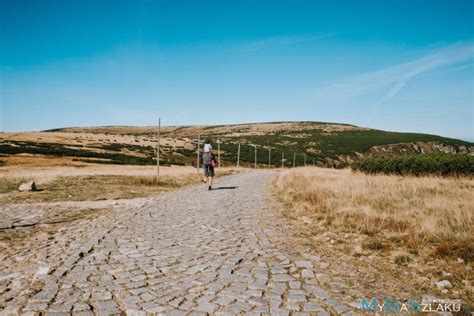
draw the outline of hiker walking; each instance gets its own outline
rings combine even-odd
[[[204,176],[205,176],[203,181],[206,185],[209,179],[209,185],[208,190],[212,190],[212,186],[214,174],[214,168],[216,167],[217,163],[215,156],[212,152],[212,148],[211,144],[205,144],[204,148],[204,152],[201,157],[201,163],[204,169]]]

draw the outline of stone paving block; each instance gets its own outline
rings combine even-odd
[[[274,274],[276,275],[272,275],[271,277],[274,282],[285,282],[294,281],[294,278],[291,276],[287,274]]]
[[[71,303],[66,303],[60,302],[62,303],[54,303],[54,304],[50,306],[48,310],[52,312],[63,312],[68,313],[72,310],[73,306]]]
[[[285,309],[281,309],[277,308],[278,309],[271,309],[270,311],[270,315],[275,316],[289,316],[290,312],[290,311]]]
[[[31,299],[30,298],[30,302],[44,303],[48,303],[52,301],[55,296],[57,292],[58,291],[53,290],[49,290],[45,289],[47,290],[42,290],[38,293]]]
[[[321,258],[290,249],[278,249],[283,238],[278,227],[263,227],[259,222],[259,213],[265,202],[261,193],[271,174],[263,172],[241,174],[217,181],[239,188],[235,190],[223,190],[219,192],[205,191],[202,186],[192,186],[154,198],[147,199],[142,206],[116,214],[111,214],[84,245],[77,244],[77,251],[73,257],[67,258],[62,266],[46,279],[46,283],[37,294],[21,303],[24,312],[62,312],[91,314],[170,315],[196,314],[235,315],[244,314],[301,315],[325,312],[319,303],[323,303],[338,313],[349,313],[351,309],[334,298],[333,293],[342,290],[346,285],[324,273]],[[317,284],[329,284],[329,290]]]
[[[92,294],[92,298],[93,300],[102,301],[107,301],[112,299],[112,294],[109,292],[105,291],[101,291],[99,292],[93,292]]]
[[[295,264],[298,268],[301,268],[312,269],[312,263],[309,261],[298,260],[300,261],[296,261]]]
[[[48,305],[49,304],[45,303],[31,302],[26,305],[23,310],[26,311],[43,311],[47,309]]]
[[[324,311],[324,310],[321,305],[318,304],[314,302],[308,302],[304,304],[303,310],[309,312],[311,312]]]
[[[196,308],[197,311],[201,311],[206,312],[210,314],[214,313],[219,307],[219,306],[213,303],[205,302],[201,302]]]
[[[308,269],[303,269],[301,272],[301,276],[304,278],[313,278],[315,276],[313,272],[314,271],[312,271]]]
[[[74,316],[92,316],[94,315],[92,311],[81,311],[74,313]]]
[[[87,311],[89,311],[91,308],[89,304],[85,303],[76,303],[75,305],[74,303],[73,310],[74,312]]]
[[[119,307],[115,301],[110,300],[108,301],[96,301],[91,304],[94,306],[94,310],[95,310],[100,314],[110,314],[108,315],[115,314],[120,314],[120,310]]]
[[[126,309],[125,312],[126,315],[129,316],[146,316],[146,312],[141,310],[135,309]]]

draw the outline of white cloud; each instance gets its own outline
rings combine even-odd
[[[424,56],[414,60],[360,75],[354,77],[340,83],[333,84],[322,88],[317,91],[317,95],[326,98],[345,99],[368,95],[372,93],[378,93],[379,96],[374,105],[378,105],[396,96],[410,80],[414,78],[440,68],[455,65],[470,60],[474,58],[474,42],[463,42],[439,48]]]

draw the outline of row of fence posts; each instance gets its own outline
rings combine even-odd
[[[158,117],[157,140],[157,146],[156,150],[157,160],[157,183],[159,183],[160,173],[160,139],[161,119],[162,118]],[[197,165],[197,171],[199,174],[200,168],[200,134],[198,134],[197,143],[197,154],[196,159]],[[240,166],[240,159],[241,145],[239,141],[238,145],[236,167],[239,168]],[[220,151],[220,145],[221,143],[219,137],[217,141],[218,149],[218,168],[222,167],[221,166]],[[255,158],[254,165],[255,170],[258,166],[257,161],[257,148],[258,146],[254,144],[254,156]],[[268,168],[271,168],[271,149],[269,146],[268,151],[268,158],[269,156],[268,164]],[[284,152],[282,152],[281,168],[284,168],[284,160],[285,162]],[[293,167],[297,166],[296,165],[296,152],[294,152],[293,159]],[[304,155],[304,166],[306,166],[306,154],[302,154]],[[313,157],[313,166],[315,165],[315,161]],[[174,143],[176,145],[176,139]]]
[[[196,160],[197,162],[196,167],[198,174],[200,169],[200,135],[198,135]],[[256,169],[258,165],[257,160],[257,149],[258,145],[253,144],[254,150],[254,168]],[[218,156],[218,168],[222,167],[221,166],[220,151],[220,145],[221,143],[219,137],[217,141],[218,148],[217,152]],[[240,153],[241,145],[242,144],[238,143],[237,156],[236,167],[239,168],[240,166]],[[272,164],[271,161],[271,149],[269,146],[268,151],[268,168],[271,168]],[[296,152],[294,152],[293,159],[293,165],[292,163],[293,168],[296,167]],[[282,151],[281,168],[284,168],[284,162],[285,161],[284,154]],[[306,154],[303,154],[304,160],[304,166],[308,165],[307,164]],[[315,159],[313,158],[312,166],[315,166]]]

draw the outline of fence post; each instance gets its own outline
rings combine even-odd
[[[269,162],[268,167],[271,168],[271,147],[269,147]]]
[[[218,146],[218,167],[220,170],[221,165],[220,158],[220,141],[219,137],[217,142]]]
[[[240,143],[238,143],[238,147],[237,160],[237,168],[239,168],[240,158]]]
[[[293,164],[293,168],[295,168],[295,162],[296,154],[294,151]]]
[[[200,161],[199,157],[200,153],[200,134],[198,134],[197,147],[197,173],[199,173],[199,167]]]
[[[282,152],[282,158],[281,162],[282,166],[282,170],[284,167],[284,152]]]
[[[157,185],[159,185],[160,169],[160,131],[161,119],[162,118],[158,117],[158,122],[157,139]]]
[[[304,165],[306,168],[306,154],[304,154]]]
[[[255,151],[255,158],[254,169],[258,168],[257,167],[257,145],[254,145]]]

